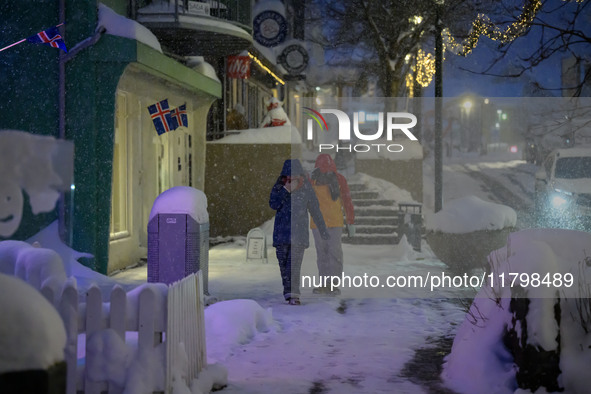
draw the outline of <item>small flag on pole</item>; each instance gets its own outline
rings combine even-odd
[[[52,46],[52,47],[61,49],[67,52],[65,42],[59,32],[58,27],[59,27],[65,24],[61,23],[53,27],[43,31],[33,36],[26,38],[20,40],[4,47],[0,48],[0,52],[22,43],[26,41],[32,43],[38,43]]]
[[[166,99],[149,106],[148,110],[152,119],[158,135],[160,135],[166,132],[176,129],[176,127],[172,127],[173,125],[173,121],[171,116],[171,112],[169,108],[168,100]]]
[[[186,108],[186,103],[176,108],[171,111],[171,115],[173,124],[173,130],[177,129],[179,127],[188,127],[188,120]]]
[[[30,43],[37,43],[51,46],[52,47],[61,49],[65,52],[68,52],[64,41],[60,33],[59,34],[58,26],[55,26],[27,38],[26,41]]]

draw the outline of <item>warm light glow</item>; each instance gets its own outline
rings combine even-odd
[[[472,107],[473,103],[469,100],[468,100],[464,102],[462,106],[463,106],[464,110],[465,109],[468,113]]]
[[[249,52],[248,54],[251,59],[261,68],[268,73],[278,82],[283,85],[285,85],[285,82],[274,73],[267,67],[257,58]]]
[[[410,22],[414,24],[418,25],[422,22],[423,18],[420,16],[412,16],[414,17],[410,18]]]
[[[542,0],[527,0],[522,12],[515,22],[503,29],[500,28],[493,23],[487,15],[479,14],[472,24],[472,28],[468,37],[461,43],[457,43],[451,35],[448,29],[444,29],[443,33],[444,39],[444,43],[448,46],[452,52],[462,56],[466,56],[476,47],[481,36],[485,36],[495,41],[499,41],[504,44],[512,41],[516,38],[526,33],[542,5]]]
[[[481,36],[486,36],[495,41],[499,41],[503,44],[511,42],[516,38],[526,33],[531,26],[536,15],[542,5],[542,0],[526,0],[524,7],[516,22],[509,25],[502,29],[494,24],[489,17],[480,13],[472,23],[472,28],[468,37],[461,43],[457,43],[447,28],[443,29],[442,33],[443,43],[443,54],[447,48],[456,55],[467,56],[476,46]],[[435,70],[435,62],[433,54],[420,50],[417,52],[415,65],[411,66],[411,71],[405,77],[406,86],[409,90],[409,96],[412,97],[412,88],[416,82],[423,87],[428,86],[432,80]],[[414,16],[409,20],[414,23],[420,23],[423,19],[419,16]],[[406,64],[410,63],[413,55],[407,54],[405,58]],[[436,3],[441,4],[444,2],[436,0]],[[446,60],[444,55],[442,61]],[[584,0],[575,0],[578,2]]]
[[[564,196],[557,194],[555,194],[551,199],[551,206],[557,209],[561,209],[564,208],[568,206],[568,200]]]
[[[405,79],[406,85],[410,92],[410,96],[412,97],[412,88],[415,82],[419,84],[422,87],[427,87],[432,80],[435,73],[435,59],[433,55],[420,49],[416,53],[416,62],[411,67],[411,71],[407,74]],[[409,53],[404,60],[408,63],[412,57]]]

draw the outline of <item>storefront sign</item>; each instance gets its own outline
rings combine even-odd
[[[205,15],[209,16],[210,14],[210,6],[208,3],[193,1],[188,1],[188,13],[192,14]]]
[[[240,79],[246,79],[250,77],[250,68],[251,60],[249,56],[229,56],[227,66],[227,75],[229,78]]]
[[[309,57],[308,53],[304,47],[298,44],[294,44],[286,47],[279,56],[278,59],[279,63],[292,75],[299,75],[308,67]]]
[[[284,41],[287,35],[288,26],[285,17],[276,11],[271,10],[267,10],[258,14],[253,21],[253,38],[260,44],[267,47],[273,47],[278,45]]]

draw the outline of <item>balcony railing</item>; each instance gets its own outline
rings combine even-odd
[[[137,9],[137,17],[152,16],[167,16],[174,15],[174,19],[178,22],[180,17],[199,17],[224,20],[243,28],[250,33],[252,32],[252,21],[251,17],[252,9],[252,2],[247,0],[213,0],[201,1],[179,0],[153,0],[144,7]]]

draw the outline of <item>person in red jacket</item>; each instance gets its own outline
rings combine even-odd
[[[312,219],[311,226],[315,242],[319,275],[322,278],[329,276],[341,276],[343,271],[343,256],[341,240],[343,229],[346,222],[350,237],[354,232],[354,225],[355,215],[348,184],[344,176],[338,172],[335,163],[329,154],[321,154],[316,158],[315,167],[311,175],[312,185],[317,197],[324,220],[330,236],[327,240],[322,238]],[[340,290],[322,287],[313,289],[314,294],[327,294],[336,295],[340,294]]]

